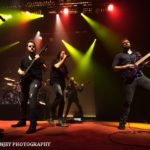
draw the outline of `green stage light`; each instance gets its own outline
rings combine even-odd
[[[12,15],[8,14],[4,14],[0,13],[0,15],[3,19],[0,20],[0,25],[4,23],[6,21],[12,18]],[[4,20],[5,20],[5,21],[4,22]]]
[[[80,61],[79,66],[78,64],[79,71],[83,72],[84,73],[88,72],[89,69],[91,69],[92,60],[91,56],[92,58],[92,54],[95,46],[96,40],[95,38],[93,42],[91,45],[84,56],[83,57]]]
[[[20,20],[22,17],[22,21],[25,22],[32,20],[33,20],[44,17],[44,16],[45,15],[41,14],[32,13],[28,11],[24,12],[21,12],[21,16]]]
[[[108,51],[110,51],[110,53],[116,53],[116,51],[120,51],[121,47],[120,46],[120,39],[121,39],[118,35],[114,34],[111,30],[106,27],[98,22],[94,20],[82,13],[81,16],[83,17],[93,30],[99,39],[100,40],[101,40],[103,44]]]
[[[74,60],[76,64],[76,65],[72,71],[72,75],[76,77],[79,80],[83,80],[87,77],[91,75],[92,71],[93,64],[92,61],[92,54],[95,46],[96,40],[95,38],[91,45],[87,51],[85,55],[84,55],[78,50],[68,43],[66,41],[62,40],[62,41],[66,48],[67,49]]]
[[[21,42],[19,41],[13,43],[0,47],[0,53],[4,52],[17,45]]]
[[[1,16],[6,20],[6,24],[9,25],[11,25],[12,27],[13,24],[24,23],[40,18],[44,17],[44,16],[43,14],[39,14],[28,12],[29,11],[23,12],[19,10],[13,9],[9,9],[5,10],[7,9],[3,9],[1,10],[0,11],[0,16]],[[0,18],[0,25],[4,24],[4,20],[3,22]],[[7,21],[8,20],[11,19],[11,20],[8,24]]]
[[[95,38],[93,42],[87,51],[84,57],[90,58],[92,54],[96,43],[96,39]]]
[[[68,43],[66,41],[62,40],[63,43],[66,48],[69,52],[73,59],[74,59],[76,63],[80,62],[80,61],[82,57],[82,53],[77,49]]]

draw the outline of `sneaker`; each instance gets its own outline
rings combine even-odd
[[[10,126],[15,128],[16,127],[21,127],[26,126],[26,121],[24,121],[21,120],[16,124]]]
[[[54,120],[52,119],[48,119],[48,122],[50,126],[54,126]]]
[[[57,124],[55,125],[57,126],[64,127],[68,127],[68,125],[64,123],[62,119],[59,119]]]
[[[36,126],[30,126],[28,130],[27,129],[26,134],[31,134],[36,132]]]
[[[26,134],[31,134],[36,132],[36,128],[37,124],[36,122],[31,122],[29,127],[27,131],[26,130]]]
[[[118,127],[118,129],[123,130],[125,129],[125,124],[121,124],[121,122]]]

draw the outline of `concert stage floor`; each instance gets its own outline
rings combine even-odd
[[[51,128],[46,121],[39,121],[37,127],[38,131],[31,135],[24,134],[28,127],[29,121],[26,127],[15,128],[11,128],[11,124],[17,123],[14,121],[0,121],[0,130],[5,130],[0,132],[5,134],[1,140],[0,145],[0,149],[16,149],[20,150],[23,149],[36,149],[36,150],[40,149],[45,150],[43,149],[56,150],[132,150],[150,150],[150,124],[133,123],[127,124],[126,130],[122,131],[118,130],[117,127],[118,123],[116,122],[89,121],[86,121],[82,123],[77,123],[69,124],[69,127],[65,128],[55,126]],[[37,145],[40,147],[28,145],[34,143],[45,142],[49,142],[49,146],[43,145],[45,146]],[[19,146],[25,142],[25,146]],[[9,145],[5,145],[7,141]],[[15,143],[17,145],[12,145]]]

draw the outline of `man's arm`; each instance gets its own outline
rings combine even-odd
[[[112,65],[112,69],[113,67],[114,71],[116,71],[128,69],[134,69],[135,67],[135,65],[133,64],[119,65],[121,64],[120,61],[121,57],[120,54],[117,54],[114,59]]]
[[[126,64],[128,65],[117,66],[113,66],[114,71],[115,70],[119,70],[130,69],[134,69],[135,67],[135,65],[133,64]]]
[[[24,57],[21,61],[20,65],[17,72],[20,76],[24,76],[25,74],[25,73],[24,69],[25,71],[24,66]]]
[[[26,75],[25,74],[25,70],[24,72],[20,67],[18,70],[18,74],[22,76]]]

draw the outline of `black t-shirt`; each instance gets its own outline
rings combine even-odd
[[[68,74],[68,70],[65,64],[64,63],[58,68],[57,69],[54,65],[59,62],[57,59],[53,60],[52,62],[50,74],[50,84],[58,83],[62,85],[63,86],[65,86],[65,78],[66,78]]]
[[[113,67],[116,66],[121,66],[129,64],[133,64],[141,58],[141,54],[139,52],[133,51],[133,53],[131,54],[129,54],[125,52],[120,53],[116,55],[113,61],[112,65]],[[123,69],[125,70],[121,70],[117,71],[121,74],[122,77],[127,77],[128,75],[128,78],[131,74],[132,73],[128,70],[130,69]],[[136,71],[136,75],[134,76],[140,76],[144,73],[142,71],[143,65],[143,64],[141,64]]]
[[[30,80],[35,79],[42,80],[42,65],[45,64],[44,60],[43,60],[40,58],[36,60],[31,67],[25,76],[25,77],[22,78],[25,80]],[[21,70],[25,71],[31,63],[32,62],[34,58],[33,58],[28,55],[29,56],[25,56],[21,61],[20,66]]]
[[[77,99],[78,97],[78,92],[84,91],[83,90],[83,86],[79,86],[68,84],[66,88],[67,92],[66,96],[70,99]]]

